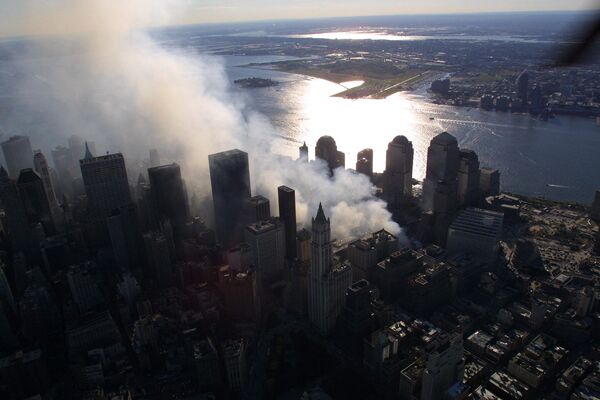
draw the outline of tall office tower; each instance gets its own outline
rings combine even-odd
[[[335,140],[330,136],[322,136],[317,142],[315,152],[316,158],[323,160],[327,163],[330,173],[331,174],[333,170],[339,167],[345,168],[345,154],[337,150],[337,146]]]
[[[304,228],[298,232],[296,236],[297,246],[297,257],[300,263],[308,267],[310,266],[311,254],[311,239],[312,237],[311,232]]]
[[[223,294],[226,312],[230,319],[235,322],[256,322],[259,318],[259,313],[260,309],[257,297],[257,287],[256,277],[253,271],[237,272],[228,267],[223,267],[219,273],[219,288]]]
[[[68,144],[69,150],[73,164],[76,166],[77,162],[86,156],[86,152],[91,149],[89,148],[89,144],[85,142],[83,138],[77,135],[73,135],[68,138]]]
[[[596,190],[594,198],[592,205],[591,213],[590,214],[590,218],[598,223],[600,222],[600,190]]]
[[[45,188],[41,177],[31,168],[21,170],[17,183],[18,190],[29,224],[41,222],[47,234],[52,234],[54,230],[51,211]]]
[[[425,366],[423,373],[422,379],[421,400],[428,400],[443,399],[446,391],[454,384],[458,382],[462,382],[464,371],[464,351],[462,335],[456,334],[449,338],[448,345],[441,346],[436,350],[429,354]]]
[[[12,179],[16,179],[22,169],[33,168],[33,153],[28,136],[12,136],[1,144],[9,175]]]
[[[167,235],[157,231],[145,233],[143,237],[146,254],[146,259],[148,263],[149,271],[148,271],[160,288],[166,288],[171,286],[175,283],[176,279],[175,267],[171,257],[171,249],[172,245]]]
[[[497,196],[500,192],[500,173],[497,169],[485,168],[480,168],[480,182],[479,184],[482,197],[483,196]]]
[[[250,247],[254,266],[256,270],[259,286],[275,279],[280,278],[284,267],[285,253],[285,234],[283,225],[280,220],[276,218],[262,221],[248,225],[245,231],[245,241]]]
[[[270,206],[270,201],[263,196],[259,195],[252,197],[248,199],[245,205],[245,222],[248,224],[254,223],[260,221],[265,220],[271,217]]]
[[[50,171],[47,160],[42,152],[38,150],[34,155],[34,169],[41,177],[48,201],[51,209],[58,207],[58,204],[54,190],[51,177]]]
[[[157,149],[150,149],[149,152],[149,164],[151,168],[157,167],[161,165],[160,157]]]
[[[373,173],[373,150],[369,148],[364,149],[357,153],[356,171],[365,175],[372,177]]]
[[[384,197],[391,203],[396,204],[405,199],[412,197],[412,177],[414,152],[412,144],[405,136],[396,136],[388,145],[386,156],[386,170],[384,171],[383,186]]]
[[[4,264],[0,263],[0,302],[3,302],[9,305],[12,310],[15,311],[15,305],[13,293],[5,273],[5,268]]]
[[[353,271],[353,279],[356,281],[362,279],[370,279],[372,270],[376,267],[378,263],[382,261],[390,255],[398,250],[398,238],[385,230],[381,230],[374,233],[369,237],[358,239],[348,244],[346,254]]]
[[[10,307],[4,302],[0,302],[0,351],[4,352],[8,352],[16,350],[19,345],[19,343],[15,333],[17,331],[14,326],[13,318],[9,317],[14,314],[14,310],[10,310]]]
[[[476,203],[479,196],[479,184],[480,176],[478,155],[474,151],[470,150],[460,149],[460,156],[458,175],[458,206],[468,206],[473,205]]]
[[[93,219],[101,221],[108,217],[113,210],[131,203],[131,198],[130,191],[124,159],[121,153],[110,154],[94,157],[87,147],[85,157],[79,161],[89,208]]]
[[[423,191],[422,206],[425,211],[434,211],[434,200],[439,182],[443,180],[448,188],[447,192],[452,196],[455,196],[457,185],[457,180],[459,164],[459,150],[457,141],[455,137],[446,132],[442,132],[431,140],[428,150],[426,176],[423,185]]]
[[[95,307],[104,303],[104,299],[96,278],[93,273],[91,263],[85,263],[76,266],[72,266],[67,273],[67,280],[72,297],[80,313],[83,314]]]
[[[70,152],[68,148],[63,146],[58,146],[51,151],[52,158],[55,169],[60,179],[58,181],[56,193],[70,193],[71,189],[70,187],[74,176],[73,172],[74,170]]]
[[[109,235],[116,262],[121,271],[138,272],[141,267],[142,257],[141,231],[137,213],[137,208],[133,203],[119,208],[113,211],[111,215],[107,218],[107,223]]]
[[[345,301],[345,305],[340,316],[340,323],[352,347],[359,348],[362,341],[367,333],[371,332],[372,325],[374,321],[371,306],[371,298],[370,285],[367,280],[362,279],[355,282],[346,290]]]
[[[7,171],[0,165],[0,202],[6,214],[6,223],[11,244],[14,250],[21,251],[27,251],[29,242],[29,225],[26,213],[18,193],[17,187],[15,182],[9,178]]]
[[[223,355],[226,372],[228,386],[229,390],[236,392],[241,390],[245,386],[247,372],[246,351],[246,341],[243,339],[238,339],[234,340],[229,340],[223,344]]]
[[[541,113],[546,105],[543,95],[541,87],[537,85],[535,85],[531,92],[531,98],[530,113],[537,114]]]
[[[196,379],[198,383],[198,387],[203,391],[211,391],[215,389],[219,381],[220,376],[219,365],[220,365],[218,353],[211,340],[207,337],[206,339],[193,343],[193,350],[194,362],[196,373]]]
[[[306,146],[306,142],[304,142],[302,146],[299,147],[299,160],[306,162],[310,161],[309,160],[309,150],[307,144]]]
[[[278,189],[279,216],[284,225],[286,249],[286,257],[288,260],[292,260],[296,258],[297,250],[296,240],[297,228],[296,214],[295,191],[287,186],[279,186]]]
[[[243,205],[251,197],[250,178],[249,173],[248,154],[238,149],[228,151],[209,155],[209,163],[215,219],[215,228],[218,240],[226,248],[232,247],[239,243],[243,233]]]
[[[517,78],[517,96],[521,101],[523,109],[526,109],[528,104],[529,86],[529,76],[527,71],[523,71]]]
[[[178,164],[171,164],[157,167],[149,168],[148,173],[156,212],[159,219],[168,218],[171,222],[176,234],[179,235],[190,218],[189,207],[184,183],[181,176],[180,168]]]
[[[352,271],[350,266],[342,264],[333,257],[332,244],[330,234],[330,220],[326,218],[320,203],[316,218],[312,219],[311,265],[308,278],[308,313],[310,322],[323,334],[328,334],[333,328],[345,302],[345,292],[352,282]]]

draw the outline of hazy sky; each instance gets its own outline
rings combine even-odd
[[[0,36],[10,36],[24,34],[41,34],[88,28],[79,24],[87,24],[88,16],[99,11],[112,15],[118,24],[120,20],[139,25],[185,24],[209,22],[226,22],[277,19],[296,19],[322,17],[428,13],[460,13],[506,11],[578,10],[596,8],[600,3],[594,0],[402,0],[0,0]]]
[[[495,11],[565,10],[574,10],[591,8],[599,3],[587,0],[476,0],[370,0],[188,0],[189,6],[187,15],[183,18],[187,21],[214,22],[290,18],[299,18],[372,15],[387,14],[423,13],[488,12]]]

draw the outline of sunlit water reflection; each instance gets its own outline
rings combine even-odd
[[[227,68],[232,77],[247,76],[267,76],[284,82],[277,87],[240,92],[252,108],[266,114],[280,131],[281,137],[273,142],[273,151],[297,157],[297,148],[304,140],[310,148],[311,159],[314,155],[314,146],[319,137],[326,134],[334,137],[340,150],[346,153],[346,167],[354,168],[357,152],[366,147],[374,148],[374,170],[384,170],[386,145],[395,135],[402,134],[412,140],[415,151],[414,176],[421,180],[425,172],[427,146],[432,137],[445,130],[456,136],[461,147],[476,150],[482,165],[501,169],[503,189],[525,194],[543,196],[554,199],[590,202],[596,189],[600,187],[600,159],[597,155],[600,148],[600,127],[591,119],[562,116],[546,122],[537,120],[527,115],[490,112],[472,109],[436,105],[428,103],[424,89],[415,94],[398,93],[383,100],[350,100],[331,96],[344,90],[342,86],[328,81],[272,71],[256,70],[244,68]],[[234,57],[227,60],[229,65],[242,64],[243,58]]]

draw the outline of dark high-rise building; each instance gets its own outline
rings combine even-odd
[[[479,183],[481,194],[484,196],[494,196],[500,194],[500,173],[497,169],[487,168],[480,168],[480,183]]]
[[[522,106],[526,109],[528,104],[529,86],[529,76],[527,71],[523,71],[517,78],[517,97],[521,100]]]
[[[179,164],[171,164],[148,169],[150,184],[155,206],[155,210],[159,219],[166,218],[170,219],[176,233],[179,234],[190,217],[186,191],[181,175]]]
[[[109,154],[96,157],[93,157],[88,148],[84,159],[80,160],[80,166],[89,208],[93,219],[99,220],[103,220],[110,215],[113,210],[131,203],[131,198],[130,191],[124,159],[122,153]]]
[[[28,136],[12,136],[1,144],[8,171],[10,177],[16,179],[22,169],[33,168],[33,153]]]
[[[530,112],[535,115],[536,115],[542,112],[546,105],[545,101],[543,97],[541,86],[535,85],[531,93],[531,99]]]
[[[323,334],[328,334],[334,326],[345,303],[345,292],[352,282],[352,268],[346,264],[342,264],[338,258],[334,257],[331,237],[330,220],[326,218],[320,203],[316,217],[312,219],[311,263],[307,281],[307,288],[308,314],[310,322]]]
[[[308,147],[305,142],[304,142],[302,146],[299,147],[299,160],[307,162],[309,159],[309,151]]]
[[[345,154],[337,150],[337,146],[335,140],[330,136],[322,136],[317,142],[315,153],[316,157],[326,162],[328,166],[330,173],[335,169],[339,167],[345,168]]]
[[[149,164],[151,168],[157,167],[161,165],[160,157],[157,149],[150,149],[149,152]]]
[[[243,217],[244,205],[251,195],[248,154],[238,149],[235,149],[215,154],[209,155],[209,163],[215,218],[215,228],[219,242],[227,248],[234,246],[241,240],[243,229]]]
[[[434,211],[434,200],[439,182],[444,181],[447,188],[443,192],[452,197],[456,198],[458,172],[459,166],[459,150],[457,141],[455,137],[446,132],[442,132],[431,140],[428,150],[426,176],[423,185],[423,191],[422,206],[425,211]],[[447,204],[452,204],[452,199],[448,199]]]
[[[42,180],[47,199],[52,211],[57,210],[58,204],[53,186],[49,168],[48,163],[44,155],[41,151],[36,151],[34,155],[34,166],[35,170],[40,176]]]
[[[479,183],[480,177],[478,156],[474,151],[461,149],[460,152],[460,161],[458,175],[458,206],[465,206],[472,205],[476,202],[479,195]]]
[[[133,203],[119,208],[113,211],[111,215],[107,219],[107,223],[109,235],[115,259],[119,268],[123,271],[137,272],[141,266],[142,256],[141,230],[137,214],[137,208]]]
[[[356,171],[365,175],[372,177],[373,173],[373,150],[369,148],[364,149],[357,153]]]
[[[248,225],[245,231],[245,241],[250,247],[253,259],[252,263],[256,271],[260,287],[268,282],[280,277],[284,267],[285,253],[285,242],[284,229],[280,220],[276,218],[262,221]]]
[[[143,237],[146,254],[146,258],[148,263],[148,273],[155,281],[160,288],[166,288],[172,286],[176,280],[176,273],[174,264],[171,256],[173,244],[167,234],[156,231],[145,233]]]
[[[85,156],[86,152],[89,148],[83,138],[77,135],[73,135],[68,138],[68,144],[69,150],[71,154],[71,158],[74,163],[81,159]]]
[[[412,197],[412,178],[414,151],[412,144],[405,136],[397,136],[389,143],[386,155],[386,169],[384,172],[383,191],[385,196],[388,201],[394,204],[404,199]]]
[[[32,168],[21,169],[17,183],[18,191],[29,223],[42,223],[47,234],[53,233],[53,226],[49,202],[48,201],[42,179]]]
[[[591,211],[590,216],[590,218],[598,223],[599,221],[600,223],[600,190],[597,190],[595,193]]]
[[[278,189],[279,216],[284,225],[286,248],[286,257],[288,260],[292,260],[296,258],[296,235],[297,229],[295,195],[295,191],[287,186],[279,186]]]
[[[258,195],[250,198],[247,202],[245,206],[246,209],[245,214],[247,224],[254,223],[260,221],[265,220],[271,217],[270,206],[270,201],[262,195]]]
[[[350,348],[360,348],[361,342],[366,334],[370,332],[374,321],[373,314],[371,310],[371,300],[370,285],[367,280],[362,279],[355,282],[346,290],[345,305],[340,315],[339,322],[346,336]]]

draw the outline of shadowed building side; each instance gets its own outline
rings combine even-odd
[[[215,220],[215,228],[218,240],[225,249],[238,245],[243,235],[244,207],[251,195],[248,154],[238,149],[209,155],[209,164]]]

